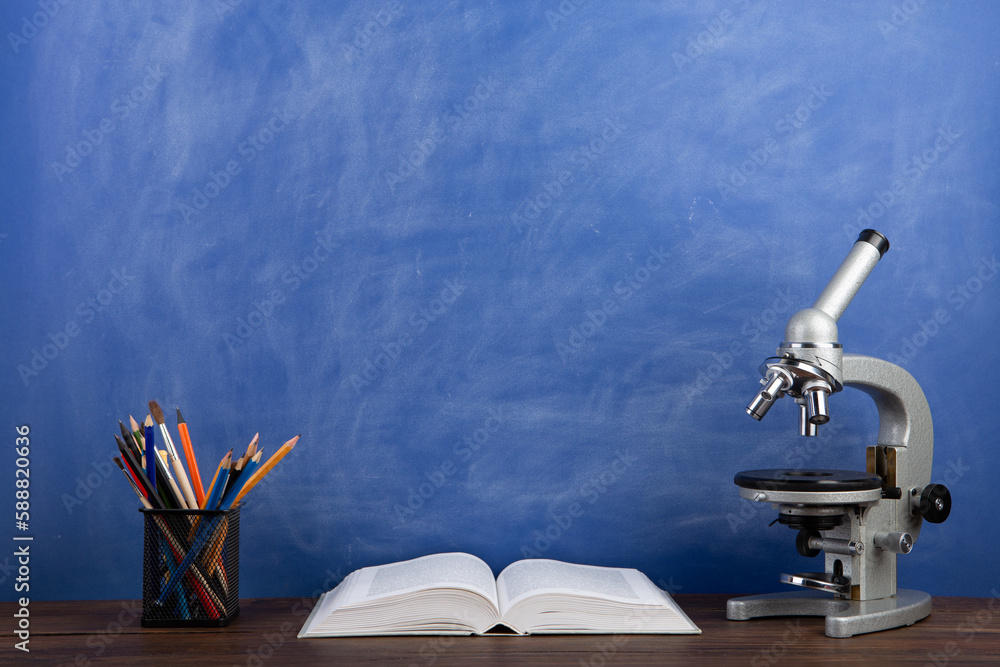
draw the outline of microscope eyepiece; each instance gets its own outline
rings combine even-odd
[[[889,249],[890,245],[888,240],[885,236],[873,229],[865,229],[860,233],[856,242],[866,242],[874,246],[879,251],[880,259]]]

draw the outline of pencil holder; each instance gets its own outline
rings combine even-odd
[[[238,505],[228,510],[164,510],[142,509],[144,517],[143,612],[141,623],[143,627],[223,627],[238,615],[239,561],[239,527],[240,509]]]

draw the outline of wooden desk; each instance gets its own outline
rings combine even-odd
[[[1000,598],[935,598],[933,615],[911,627],[845,639],[828,639],[823,633],[823,618],[781,618],[734,622],[725,620],[725,595],[678,595],[674,596],[704,634],[691,636],[633,636],[431,637],[358,638],[300,640],[295,637],[313,602],[296,599],[249,599],[241,601],[240,616],[224,629],[145,629],[140,626],[141,601],[31,602],[30,654],[15,650],[12,619],[15,604],[3,602],[4,665],[24,660],[51,665],[248,665],[395,665],[401,667],[437,667],[453,665],[564,665],[568,666],[703,665],[741,664],[754,666],[823,664],[856,665],[1000,665]]]

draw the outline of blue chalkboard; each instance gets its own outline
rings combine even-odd
[[[999,535],[978,519],[994,505],[997,431],[998,215],[998,7],[991,3],[787,3],[750,0],[688,2],[357,2],[71,3],[18,0],[0,8],[0,121],[5,137],[0,173],[2,394],[7,451],[0,464],[13,508],[15,426],[30,426],[31,595],[38,599],[137,598],[141,590],[142,525],[136,500],[111,463],[118,418],[143,417],[149,398],[185,413],[205,478],[229,448],[244,448],[256,431],[267,453],[300,432],[299,445],[249,497],[242,514],[242,596],[313,596],[356,568],[454,549],[480,554],[496,570],[526,555],[638,568],[671,591],[748,593],[778,590],[777,573],[811,568],[770,510],[740,499],[731,478],[739,470],[802,465],[861,469],[878,427],[872,400],[852,389],[831,397],[832,422],[816,440],[799,438],[793,405],[780,405],[760,424],[743,413],[789,316],[815,299],[863,227],[881,230],[893,245],[839,323],[845,350],[900,362],[922,383],[936,421],[934,480],[949,484],[956,504],[950,521],[925,529],[912,554],[900,559],[899,585],[942,595],[989,595],[998,578]],[[9,557],[0,557],[4,599],[16,597]]]

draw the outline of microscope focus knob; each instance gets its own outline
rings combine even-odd
[[[921,494],[918,509],[923,518],[929,522],[934,523],[942,523],[947,519],[950,513],[952,502],[949,490],[943,484],[930,484],[924,488]]]

